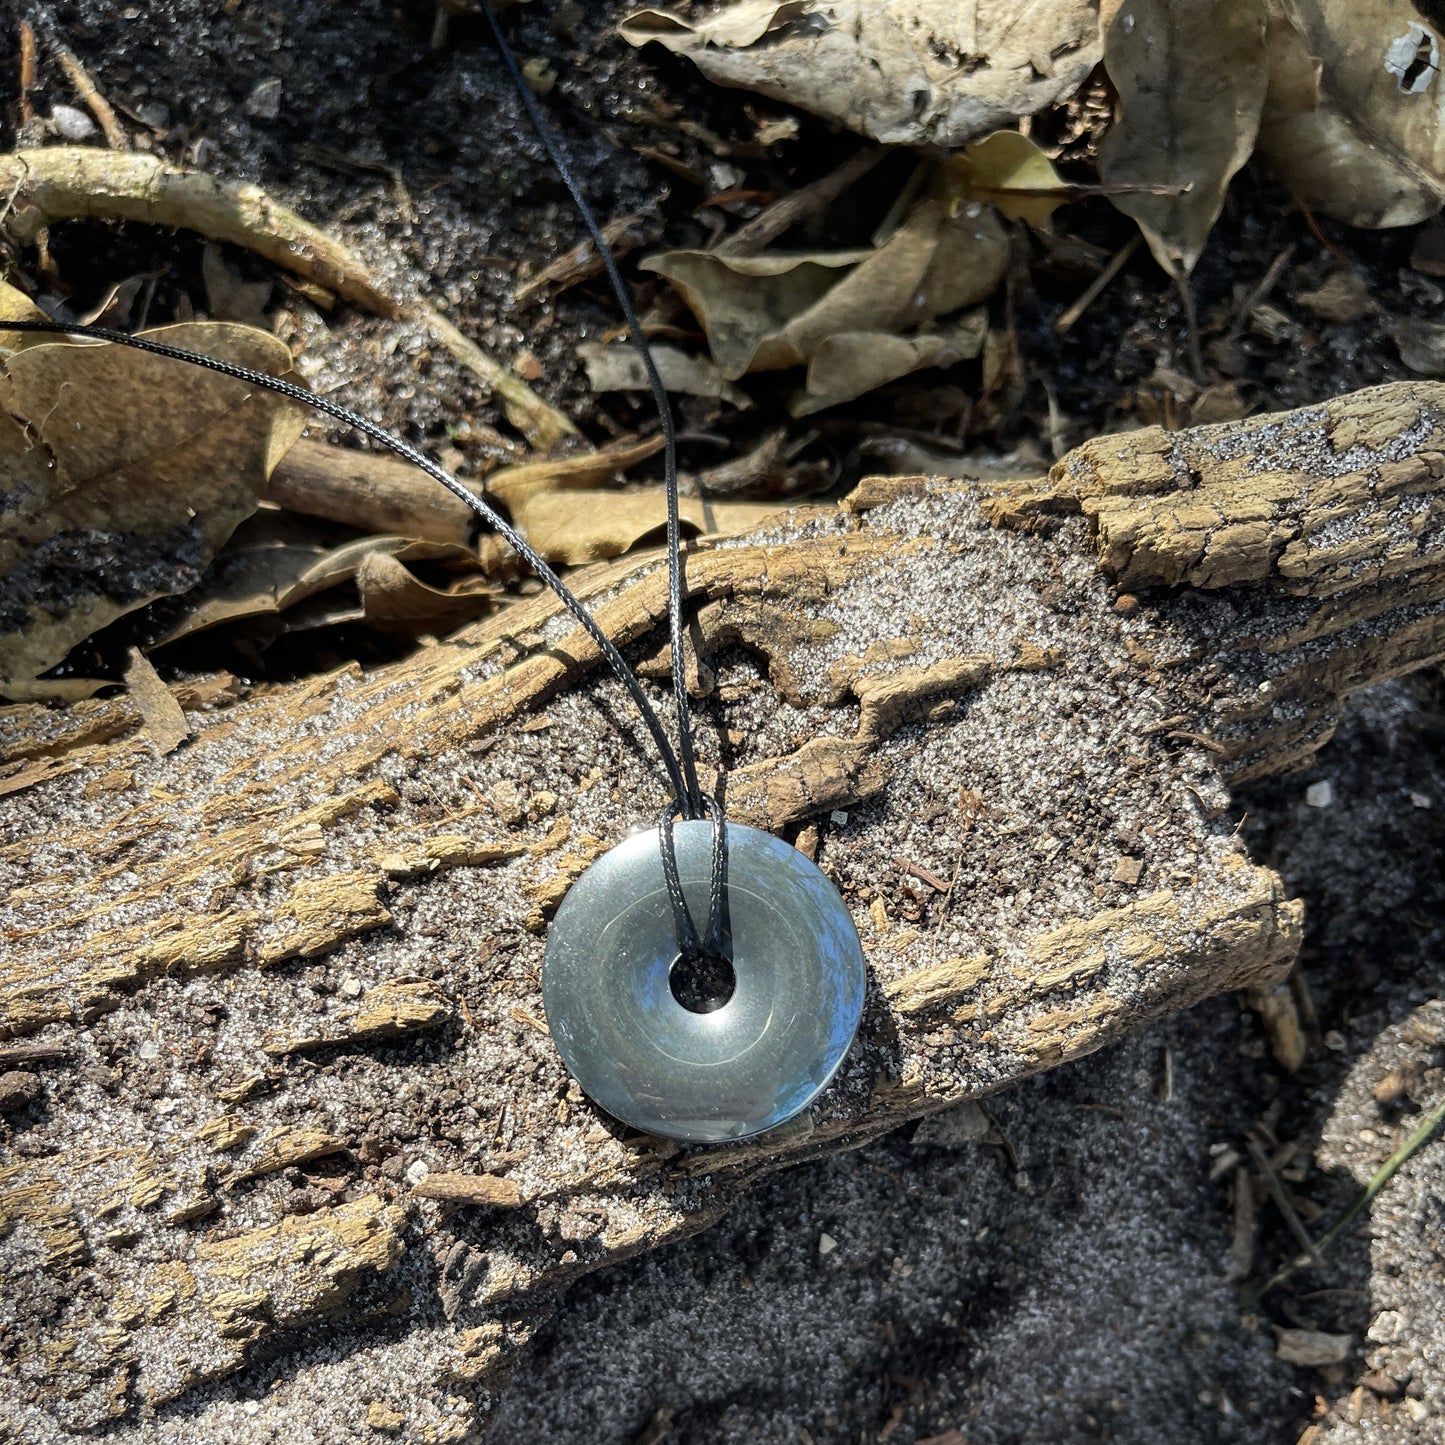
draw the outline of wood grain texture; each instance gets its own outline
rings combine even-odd
[[[510,1362],[570,1279],[706,1227],[754,1178],[1072,1059],[1221,989],[1269,986],[1294,960],[1302,920],[1276,876],[1241,853],[1229,811],[1231,783],[1291,765],[1321,743],[1344,693],[1445,655],[1434,517],[1445,421],[1442,387],[1387,387],[1304,412],[1174,435],[1145,431],[1089,444],[1034,485],[1001,489],[919,478],[865,483],[842,508],[807,510],[759,537],[697,548],[687,560],[700,747],[734,818],[797,837],[839,886],[864,940],[871,980],[862,1035],[839,1079],[809,1114],[754,1142],[691,1150],[631,1132],[596,1112],[567,1079],[547,1036],[538,982],[547,918],[591,860],[664,803],[622,693],[566,616],[540,597],[370,675],[353,670],[252,694],[228,682],[177,688],[193,737],[161,756],[126,699],[0,710],[0,1033],[39,1086],[7,1095],[0,1180],[0,1414],[34,1441],[110,1426],[117,1439],[179,1439],[200,1420],[284,1431],[302,1420],[339,1438],[382,1414],[405,1440],[462,1440],[481,1428]],[[652,555],[574,574],[602,623],[665,698],[665,574]]]

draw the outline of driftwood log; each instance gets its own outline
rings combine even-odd
[[[811,1114],[756,1142],[689,1150],[618,1127],[571,1087],[546,1035],[537,982],[548,916],[589,861],[663,803],[624,698],[566,615],[540,597],[370,675],[353,670],[242,695],[223,678],[176,688],[193,736],[163,754],[128,699],[0,710],[0,1272],[0,1421],[29,1442],[108,1428],[116,1439],[188,1439],[204,1423],[233,1438],[346,1439],[365,1427],[413,1440],[459,1440],[481,1428],[510,1362],[568,1280],[705,1227],[756,1177],[1053,1067],[1224,988],[1270,988],[1292,965],[1302,919],[1275,874],[1244,856],[1229,808],[1231,786],[1297,765],[1322,744],[1347,693],[1445,656],[1445,386],[1385,386],[1304,411],[1174,434],[1148,429],[1084,445],[1036,483],[1000,486],[918,479],[865,482],[842,507],[797,512],[767,535],[698,547],[687,560],[701,740],[733,817],[779,831],[816,857],[853,908],[872,976],[863,1033],[840,1079]],[[665,689],[665,577],[654,555],[577,574],[603,625]]]

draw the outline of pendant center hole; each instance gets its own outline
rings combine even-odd
[[[730,1001],[736,988],[736,977],[732,962],[718,954],[700,953],[679,955],[672,964],[669,976],[670,987],[674,998],[682,1007],[693,1013],[706,1014],[722,1008]]]

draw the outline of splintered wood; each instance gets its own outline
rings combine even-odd
[[[177,691],[192,736],[163,753],[133,700],[0,710],[0,1036],[33,1074],[5,1117],[19,1147],[0,1176],[0,1256],[12,1329],[0,1413],[28,1439],[99,1430],[172,1400],[206,1420],[256,1353],[282,1354],[248,1429],[286,1432],[301,1384],[325,1377],[335,1435],[362,1429],[388,1379],[387,1426],[434,1442],[466,1437],[559,1287],[581,1274],[706,1227],[750,1181],[803,1155],[842,1148],[1086,1053],[1222,988],[1270,989],[1296,957],[1301,918],[1278,878],[1239,851],[1227,784],[1290,766],[1322,741],[1348,690],[1445,654],[1438,523],[1445,387],[1387,387],[1304,412],[1169,436],[1147,431],[1090,444],[1029,486],[871,480],[836,514],[802,513],[758,537],[694,549],[687,562],[701,747],[734,819],[799,833],[858,921],[873,982],[859,1044],[812,1113],[757,1141],[690,1151],[618,1128],[572,1087],[546,1034],[538,978],[548,915],[589,860],[663,805],[625,703],[587,637],[542,596],[371,674],[353,669],[239,698],[232,683]],[[666,573],[654,554],[574,574],[601,625],[663,689]]]

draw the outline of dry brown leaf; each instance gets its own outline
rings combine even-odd
[[[487,477],[485,487],[486,497],[507,507],[514,519],[531,498],[546,491],[592,487],[614,478],[662,449],[663,440],[660,435],[615,444],[596,452],[571,457],[549,459],[501,468]]]
[[[206,292],[207,306],[211,319],[232,321],[262,326],[266,324],[265,311],[274,288],[270,281],[247,282],[224,260],[219,244],[212,243],[203,248],[202,277]]]
[[[806,254],[766,254],[753,257],[734,257],[706,251],[673,251],[644,259],[639,267],[659,273],[677,289],[706,330],[714,362],[725,377],[736,379],[752,371],[782,368],[797,364],[799,355],[778,338],[789,324],[821,300],[846,272],[872,253],[863,250]]]
[[[1445,79],[1442,75],[1440,32],[1410,0],[1271,0],[1269,33],[1270,87],[1260,135],[1260,147],[1298,200],[1310,209],[1361,227],[1390,227],[1412,224],[1430,217],[1445,204]]]
[[[652,358],[665,388],[670,393],[726,400],[740,410],[752,407],[751,398],[722,375],[716,365],[707,359],[691,355],[673,347],[654,344],[651,348]],[[577,348],[593,391],[648,391],[649,381],[641,357],[629,342],[614,343],[584,343]]]
[[[315,597],[356,578],[361,570],[376,556],[403,561],[475,561],[474,554],[459,546],[388,536],[369,536],[332,547],[317,540],[317,530],[289,515],[267,510],[241,525],[192,596],[189,612],[152,645],[161,646],[223,624],[281,615]]]
[[[809,370],[804,392],[791,403],[796,416],[846,401],[918,367],[941,364],[971,354],[972,320],[962,329],[932,329],[939,320],[974,304],[995,290],[1007,264],[1008,241],[995,211],[945,184],[913,206],[902,224],[874,250],[742,257],[702,251],[677,251],[646,259],[641,266],[664,276],[676,287],[705,329],[715,363],[725,377],[805,365]],[[877,345],[879,354],[871,363],[865,351]]]
[[[416,577],[397,556],[378,549],[361,559],[354,575],[367,623],[379,629],[414,634],[422,632],[444,634],[478,618],[498,604],[484,577],[463,578],[450,589],[433,588]]]
[[[144,731],[162,755],[170,753],[190,736],[190,729],[180,704],[158,675],[149,660],[137,648],[130,648],[124,676],[127,692],[142,716]]]
[[[1269,76],[1264,46],[1266,23],[1265,0],[1222,0],[1208,5],[1195,0],[1124,0],[1107,24],[1104,63],[1119,95],[1119,118],[1100,145],[1100,177],[1110,186],[1188,186],[1182,194],[1127,193],[1110,197],[1119,209],[1136,220],[1157,260],[1170,274],[1192,272],[1220,210],[1230,179],[1252,154]]]
[[[303,429],[303,412],[293,404],[209,371],[111,344],[60,342],[5,335],[3,320],[39,316],[27,300],[9,287],[0,287],[0,694],[16,701],[74,691],[37,680],[79,642],[123,614],[162,596],[185,592],[199,580],[215,551],[257,504],[270,470]],[[291,368],[288,349],[267,333],[228,324],[192,323],[145,334],[276,375]]]
[[[944,367],[980,354],[988,331],[986,310],[980,308],[966,315],[955,327],[908,338],[884,333],[840,332],[826,338],[814,352],[803,391],[793,396],[787,405],[791,415],[801,417],[854,398],[908,374],[927,367]]]
[[[633,13],[618,30],[634,46],[654,41],[691,59],[708,78],[721,84],[755,90],[890,144],[932,144],[954,148],[1073,94],[1100,57],[1097,0],[973,0],[965,5],[949,0],[742,0],[713,15],[693,22],[653,8]]]
[[[623,554],[648,541],[661,541],[667,518],[666,497],[661,487],[629,492],[597,490],[542,493],[527,503],[520,522],[529,542],[546,560],[559,565],[576,565]],[[698,498],[682,498],[678,507],[685,534],[715,536],[750,531],[784,508],[775,503],[711,502]]]
[[[1391,317],[1389,331],[1399,350],[1402,361],[1411,370],[1419,374],[1434,377],[1445,377],[1445,324],[1413,316]]]
[[[299,590],[299,580],[331,550],[315,538],[314,530],[283,514],[265,509],[241,524],[208,570],[202,582],[187,596],[188,612],[153,642],[157,647],[229,622],[273,615],[310,594]]]

